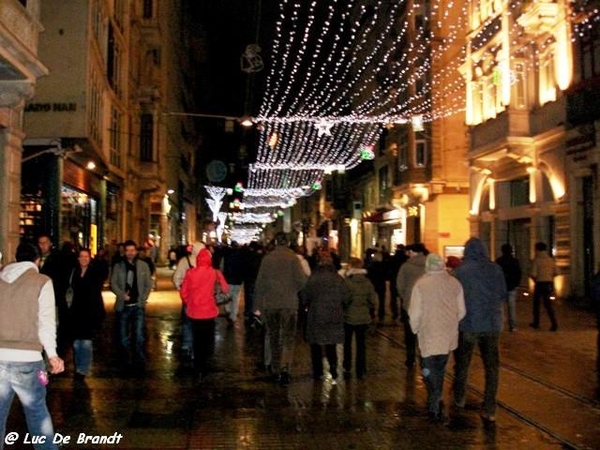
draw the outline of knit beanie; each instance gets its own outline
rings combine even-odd
[[[446,267],[445,263],[442,257],[437,254],[432,253],[426,256],[425,267],[426,272],[437,272],[444,271]]]

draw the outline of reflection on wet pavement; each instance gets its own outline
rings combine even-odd
[[[261,349],[259,332],[244,329],[243,323],[237,323],[235,328],[228,329],[223,319],[219,319],[213,371],[201,385],[194,382],[189,362],[181,360],[179,353],[179,327],[180,305],[178,294],[169,288],[167,273],[159,284],[159,290],[152,293],[147,312],[147,365],[143,373],[119,365],[115,349],[114,321],[111,293],[105,295],[108,316],[103,332],[95,344],[93,374],[83,382],[73,380],[72,361],[67,357],[68,372],[51,380],[48,393],[48,402],[57,432],[74,439],[80,434],[109,436],[118,431],[125,437],[118,445],[109,446],[68,444],[64,448],[178,449],[468,449],[562,448],[559,443],[509,414],[500,412],[497,424],[488,426],[483,423],[476,408],[469,408],[453,416],[447,425],[428,423],[425,406],[425,389],[417,369],[405,369],[403,348],[392,341],[385,339],[373,328],[368,335],[368,374],[365,380],[340,380],[333,386],[329,378],[315,383],[311,377],[309,347],[298,338],[291,384],[287,389],[271,383],[269,376],[256,368]],[[6,431],[26,432],[23,416],[15,401]],[[447,406],[449,385],[447,380],[445,388]],[[480,401],[474,397],[469,399],[472,405]]]

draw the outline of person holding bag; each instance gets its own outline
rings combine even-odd
[[[70,284],[73,293],[72,302],[68,306],[68,332],[72,341],[75,370],[74,376],[76,380],[83,380],[85,376],[90,375],[93,353],[92,341],[96,333],[101,327],[105,314],[102,292],[104,282],[108,276],[108,270],[92,262],[90,249],[80,249],[78,257],[78,263],[71,273]]]
[[[186,313],[190,320],[192,325],[194,356],[194,375],[199,383],[208,374],[209,366],[209,359],[212,354],[214,343],[215,319],[219,313],[215,297],[215,283],[219,283],[222,291],[229,293],[229,287],[222,273],[212,267],[212,254],[206,249],[202,249],[198,254],[195,267],[191,268],[186,272],[180,291],[181,298],[186,307]]]

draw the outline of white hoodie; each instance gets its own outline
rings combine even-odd
[[[39,332],[39,338],[49,359],[56,356],[56,317],[54,293],[52,282],[49,278],[42,288],[39,299],[39,310],[38,314]],[[42,360],[42,353],[35,350],[25,350],[5,348],[0,348],[0,361],[7,361],[31,362]],[[12,283],[21,275],[28,270],[34,268],[38,272],[38,267],[32,262],[16,262],[6,265],[0,272],[0,279],[8,283]],[[18,302],[20,298],[15,298],[14,301]]]
[[[183,280],[188,269],[195,266],[197,257],[200,250],[207,247],[201,242],[195,241],[192,247],[191,255],[187,257],[182,257],[179,261],[175,270],[172,281],[176,289],[179,290],[183,282]]]

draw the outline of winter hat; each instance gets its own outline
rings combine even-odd
[[[444,271],[446,267],[445,263],[442,257],[438,254],[430,253],[426,258],[425,264],[425,268],[426,272],[437,272]]]

